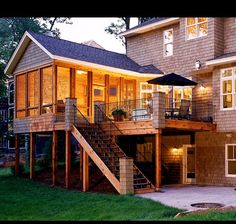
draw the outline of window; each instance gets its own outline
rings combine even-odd
[[[170,30],[165,30],[163,34],[164,38],[164,56],[169,56],[173,55],[173,29],[168,29]]]
[[[7,110],[0,110],[0,122],[3,121],[7,121]]]
[[[42,85],[41,89],[42,93],[41,92],[42,98],[42,113],[50,113],[52,109],[52,74],[52,67],[48,67],[41,70],[42,74],[41,75],[41,85]],[[31,112],[34,113],[34,111]]]
[[[70,97],[70,68],[58,67],[57,72],[57,100],[65,100],[65,98]]]
[[[174,87],[173,90],[173,107],[176,108],[180,108],[181,100],[182,99],[190,100],[191,102],[192,94],[192,88],[190,87]],[[191,107],[190,110],[191,112]]]
[[[9,96],[8,100],[9,104],[14,104],[14,82],[10,82],[12,83],[9,83]]]
[[[28,101],[28,116],[37,115],[38,109],[37,110],[39,99],[39,76],[37,71],[32,71],[34,72],[29,72],[27,76],[28,82],[28,95],[27,93]]]
[[[16,78],[16,86],[17,84],[16,93],[16,108],[17,112],[16,117],[19,118],[25,117],[26,101],[26,96],[25,98],[26,90],[26,75],[24,74],[20,75],[19,74]]]
[[[110,96],[116,96],[117,94],[117,90],[116,86],[110,86],[109,93]]]
[[[208,32],[207,18],[203,17],[196,18],[192,17],[186,19],[186,39],[188,40],[204,36],[206,36]]]
[[[222,69],[221,72],[221,109],[223,110],[236,109],[236,98],[235,93],[236,95],[236,67],[232,68]]]
[[[142,99],[146,98],[144,99],[150,98],[152,97],[153,89],[153,85],[151,84],[146,83],[148,82],[141,82],[140,85],[140,98]]]
[[[14,115],[14,108],[9,108],[8,111],[8,119],[9,121],[13,121]]]
[[[225,157],[226,161],[225,162],[225,175],[231,177],[229,176],[234,177],[236,177],[236,144],[226,144],[225,151]]]

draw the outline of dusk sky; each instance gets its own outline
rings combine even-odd
[[[118,18],[116,17],[74,17],[70,20],[74,23],[72,25],[66,24],[59,24],[55,27],[57,27],[60,29],[61,33],[61,38],[64,39],[71,41],[80,43],[83,42],[87,41],[92,40],[96,41],[97,43],[107,50],[125,54],[125,47],[123,46],[121,41],[117,39],[112,35],[105,32],[105,27],[109,26],[111,22],[117,23]],[[131,22],[131,27],[137,25],[137,19],[132,17]]]

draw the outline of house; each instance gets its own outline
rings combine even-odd
[[[89,160],[93,161],[103,174],[120,194],[149,192],[160,189],[162,184],[188,183],[222,185],[229,186],[235,184],[234,139],[236,135],[232,123],[234,119],[234,71],[235,49],[233,35],[235,23],[235,18],[164,18],[158,17],[145,22],[122,33],[127,42],[127,54],[125,55],[32,32],[25,32],[20,42],[4,70],[6,74],[13,74],[15,85],[14,132],[16,136],[16,175],[18,170],[19,146],[19,136],[26,133],[30,134],[30,178],[35,178],[35,140],[37,135],[44,133],[52,133],[52,184],[56,185],[58,163],[57,156],[62,146],[58,144],[58,134],[63,133],[65,138],[65,185],[68,189],[71,185],[71,136],[78,141],[80,153],[80,175],[84,191],[89,191]],[[174,72],[199,83],[195,86],[173,87],[148,84],[148,80],[161,76],[170,72]],[[183,100],[190,101],[187,117],[179,117]],[[112,118],[122,112],[123,116],[122,120]]]

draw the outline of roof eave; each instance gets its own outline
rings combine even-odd
[[[206,61],[206,65],[209,66],[215,66],[229,63],[236,62],[236,56],[233,56],[229,57],[217,59],[213,59],[213,60]]]
[[[180,18],[178,17],[174,17],[172,18],[165,19],[151,24],[150,24],[140,27],[126,31],[123,32],[118,35],[119,36],[130,37],[139,34],[143,33],[156,29],[169,25],[179,22]]]
[[[65,57],[54,55],[53,54],[53,59],[57,60],[62,61],[68,62],[73,64],[85,66],[90,67],[95,69],[99,69],[106,70],[111,72],[118,73],[125,75],[133,76],[138,77],[158,77],[156,76],[161,75],[163,74],[159,74],[141,73],[129,70],[112,67],[110,66],[102,65],[90,62],[83,61],[75,59],[73,59]]]

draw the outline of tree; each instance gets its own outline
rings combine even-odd
[[[120,40],[122,41],[122,45],[125,45],[126,48],[126,42],[124,37],[118,35],[120,34],[120,33],[125,31],[129,29],[130,29],[130,21],[131,17],[119,17],[117,21],[117,23],[113,23],[113,22],[107,27],[105,29],[106,32],[110,34],[115,36],[115,38]],[[138,17],[138,24],[140,24],[154,17]]]
[[[4,71],[6,65],[11,56],[19,42],[25,31],[30,31],[44,33],[51,30],[54,36],[59,37],[60,33],[58,29],[54,27],[56,23],[66,23],[71,19],[68,17],[39,17],[1,17],[0,20],[0,96],[4,96],[6,93],[6,88],[5,84],[6,78]]]

